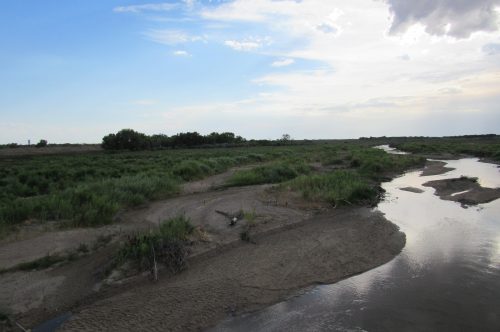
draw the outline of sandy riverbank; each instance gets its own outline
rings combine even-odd
[[[211,258],[196,261],[184,272],[171,278],[162,278],[156,284],[148,282],[122,293],[106,298],[76,309],[72,318],[61,327],[65,331],[127,330],[167,330],[176,331],[197,330],[212,326],[227,315],[260,308],[283,299],[309,286],[320,283],[331,283],[375,267],[392,259],[404,246],[405,238],[395,225],[389,222],[380,214],[364,208],[357,208],[335,211],[309,219],[291,228],[256,237],[256,244],[242,243]]]

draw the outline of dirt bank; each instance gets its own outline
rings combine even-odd
[[[453,170],[455,169],[450,167],[446,167],[447,163],[442,161],[432,160],[433,161],[428,161],[427,160],[426,165],[421,174],[421,176],[430,176],[443,174]]]
[[[414,193],[418,193],[419,194],[424,192],[424,190],[418,188],[412,187],[406,187],[402,188],[399,188],[400,190]]]
[[[465,177],[461,177],[459,178],[431,181],[423,184],[423,186],[431,187],[435,189],[437,194],[441,199],[459,202],[465,207],[471,205],[475,205],[490,202],[500,198],[500,188],[485,188],[480,186],[476,179]]]
[[[229,314],[252,310],[277,302],[308,286],[320,283],[332,283],[351,275],[359,273],[389,261],[404,247],[405,236],[380,214],[364,208],[337,211],[310,219],[291,228],[257,237],[256,244],[241,243],[231,250],[227,250],[215,256],[195,262],[184,272],[172,278],[162,278],[156,283],[148,283],[75,310],[75,315],[61,327],[63,331],[129,330],[157,331],[175,331],[198,330],[215,324]]]

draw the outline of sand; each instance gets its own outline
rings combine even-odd
[[[443,174],[448,172],[454,170],[454,168],[448,167],[445,166],[446,162],[441,161],[437,161],[433,160],[435,161],[428,161],[427,160],[426,165],[421,174],[421,176],[430,176]]]
[[[95,302],[75,310],[72,318],[62,326],[61,331],[132,330],[139,331],[192,331],[212,326],[228,315],[258,309],[281,300],[311,285],[334,282],[377,266],[391,260],[404,247],[405,237],[396,226],[386,220],[382,215],[363,208],[336,211],[326,215],[317,216],[292,228],[256,237],[256,245],[242,242],[237,246],[207,259],[200,259],[190,265],[188,270],[172,278],[162,278],[156,283],[148,282],[119,294]]]
[[[437,194],[441,199],[453,201],[461,203],[465,207],[472,205],[487,203],[500,198],[500,188],[485,188],[480,186],[475,179],[464,177],[460,177],[460,178],[437,180],[424,183],[423,186],[431,187],[435,189]]]

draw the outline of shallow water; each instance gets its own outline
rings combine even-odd
[[[382,185],[387,192],[386,199],[377,206],[388,219],[397,224],[406,235],[407,243],[401,254],[390,262],[375,269],[332,285],[319,286],[304,295],[277,304],[255,313],[226,320],[216,327],[215,331],[500,331],[500,200],[466,209],[456,202],[440,200],[434,193],[434,189],[421,186],[427,181],[464,176],[478,177],[481,184],[488,187],[500,187],[500,175],[498,166],[479,162],[475,159],[462,159],[446,162],[456,170],[440,175],[421,177],[419,171],[409,173]],[[400,190],[409,186],[422,189],[423,193],[419,194]]]

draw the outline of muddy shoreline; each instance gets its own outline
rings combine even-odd
[[[500,198],[500,188],[486,188],[481,186],[477,181],[477,179],[465,177],[458,178],[430,181],[423,184],[423,186],[435,188],[436,194],[440,199],[458,202],[464,207],[487,203]]]
[[[224,250],[216,255],[193,261],[187,271],[170,278],[162,278],[156,283],[147,282],[125,292],[95,302],[74,310],[74,316],[61,327],[62,331],[120,330],[124,329],[181,331],[198,330],[212,326],[228,315],[255,310],[282,300],[309,286],[325,283],[333,283],[352,275],[368,270],[387,262],[400,252],[405,243],[405,237],[396,226],[385,219],[381,214],[365,208],[351,208],[317,216],[287,229],[257,236],[254,244],[241,242],[229,250]]]

